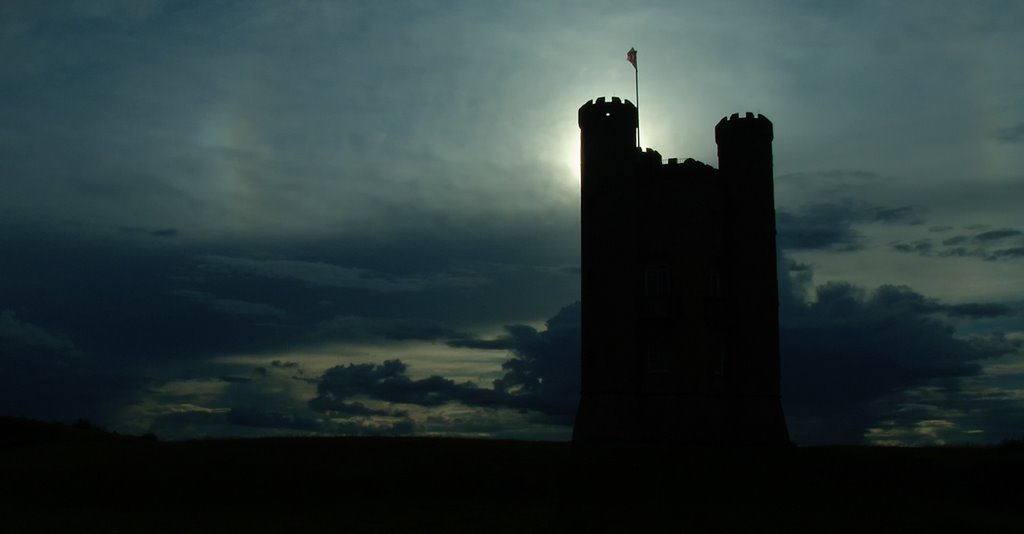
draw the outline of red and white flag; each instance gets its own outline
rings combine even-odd
[[[627,53],[627,61],[631,63],[634,67],[634,69],[637,69],[637,51],[632,47]]]

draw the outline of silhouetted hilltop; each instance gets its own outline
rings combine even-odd
[[[279,531],[414,532],[645,532],[666,529],[689,532],[826,531],[830,532],[943,531],[1016,532],[1024,518],[1020,505],[1024,492],[1018,482],[1024,474],[1024,451],[1020,447],[911,449],[854,447],[746,449],[742,448],[586,447],[572,444],[435,438],[282,438],[162,442],[100,433],[98,439],[57,439],[33,446],[6,448],[0,456],[0,512],[5,532],[105,531],[172,532]],[[66,432],[76,436],[77,429],[27,425],[31,433]]]
[[[90,421],[82,419],[71,424],[65,424],[57,422],[44,422],[22,417],[0,417],[0,450],[10,448],[60,444],[81,444],[87,442],[101,442],[115,440],[156,440],[155,436],[149,435],[142,437],[119,435],[94,425]]]

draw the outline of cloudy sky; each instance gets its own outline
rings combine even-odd
[[[761,112],[775,122],[775,173],[781,257],[783,392],[790,432],[797,443],[988,443],[1024,436],[1024,74],[1024,4],[1017,2],[858,2],[842,7],[802,1],[751,2],[187,1],[10,1],[0,9],[0,414],[63,420],[85,418],[121,432],[152,432],[164,438],[293,434],[438,434],[562,440],[569,437],[578,393],[580,228],[577,108],[597,96],[633,97],[633,73],[624,52],[639,49],[642,141],[665,155],[717,163],[713,124],[732,112]]]

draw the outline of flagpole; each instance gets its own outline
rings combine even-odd
[[[626,56],[629,63],[634,67],[635,75],[635,104],[637,112],[637,129],[636,140],[637,148],[641,148],[640,139],[639,116],[639,100],[638,77],[638,71],[637,52],[635,48],[631,47]]]
[[[640,143],[639,111],[639,101],[638,78],[638,67],[634,64],[635,70],[635,96],[637,111],[637,146],[642,152],[642,147]]]

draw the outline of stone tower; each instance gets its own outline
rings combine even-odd
[[[674,158],[663,164],[661,155],[650,149],[642,153],[636,146],[637,110],[628,100],[598,98],[580,107],[582,195],[582,302],[583,324],[582,391],[572,440],[583,443],[641,442],[711,444],[784,444],[789,442],[779,395],[778,299],[776,274],[771,122],[762,116],[728,117],[715,127],[719,153],[719,170],[690,159],[680,163]]]

